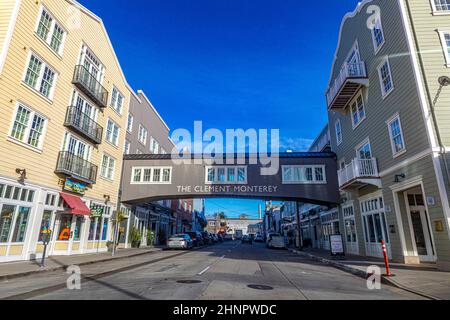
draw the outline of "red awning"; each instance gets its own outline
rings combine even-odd
[[[68,206],[71,208],[71,213],[75,215],[91,215],[91,211],[81,199],[80,197],[74,196],[68,194],[62,193],[60,193],[60,195]]]

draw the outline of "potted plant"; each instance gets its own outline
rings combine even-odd
[[[153,246],[154,244],[155,239],[155,235],[153,231],[150,229],[148,229],[147,232],[147,245],[149,246]]]
[[[132,248],[139,248],[141,243],[142,238],[141,234],[138,229],[133,227],[131,230],[130,235],[130,239]]]

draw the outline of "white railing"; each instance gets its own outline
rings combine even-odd
[[[336,97],[336,96],[347,79],[352,78],[363,78],[367,77],[366,68],[364,62],[359,62],[350,64],[346,62],[342,67],[340,72],[336,79],[332,83],[327,93],[327,103],[329,107]]]
[[[342,169],[338,171],[339,185],[340,187],[355,179],[360,178],[379,178],[379,173],[377,164],[377,160],[374,158],[369,159],[354,159],[351,163],[347,165]]]

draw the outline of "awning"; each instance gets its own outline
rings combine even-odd
[[[68,194],[62,193],[60,193],[60,195],[71,210],[71,213],[75,215],[91,215],[91,211],[81,199],[80,197],[74,196]]]

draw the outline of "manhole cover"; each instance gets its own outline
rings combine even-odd
[[[256,290],[262,290],[266,291],[273,290],[274,288],[269,286],[263,285],[248,285],[249,288]]]
[[[178,281],[177,282],[177,283],[184,284],[197,284],[203,282],[199,280],[180,280]]]

